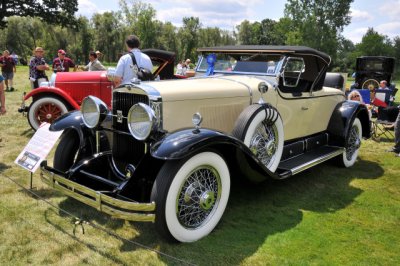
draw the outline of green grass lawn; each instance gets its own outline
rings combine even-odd
[[[234,182],[227,209],[220,224],[208,237],[191,244],[171,244],[166,242],[155,232],[153,224],[129,222],[112,218],[61,194],[42,184],[38,171],[33,177],[34,193],[54,205],[125,238],[128,242],[109,235],[101,230],[85,225],[85,235],[78,226],[75,233],[71,217],[28,193],[7,178],[11,179],[29,188],[29,173],[12,163],[33,134],[25,117],[18,113],[22,92],[29,90],[27,67],[18,66],[14,86],[18,91],[6,93],[7,114],[0,117],[0,211],[0,265],[45,265],[49,264],[64,265],[182,265],[186,262],[201,265],[400,265],[400,158],[396,158],[393,153],[384,152],[394,143],[392,139],[369,140],[363,141],[358,162],[350,169],[339,168],[329,162],[282,181],[268,181],[258,185],[252,185]],[[154,252],[145,247],[161,252]]]

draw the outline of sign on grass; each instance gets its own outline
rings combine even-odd
[[[42,123],[41,125],[28,143],[23,150],[16,159],[15,162],[16,164],[33,173],[37,170],[41,163],[47,156],[61,135],[63,131],[53,132],[49,130],[50,124],[48,123]]]

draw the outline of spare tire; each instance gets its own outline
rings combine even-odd
[[[283,123],[281,118],[277,110],[271,106],[255,104],[249,106],[243,110],[235,124],[232,134],[235,137],[243,141],[244,143],[251,151],[264,165],[268,169],[272,172],[275,172],[280,162],[283,151],[284,136]]]

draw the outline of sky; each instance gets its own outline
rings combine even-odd
[[[203,27],[217,27],[232,30],[244,20],[255,21],[261,21],[266,18],[276,20],[283,17],[284,8],[286,1],[280,0],[154,0],[146,1],[142,0],[143,3],[151,4],[156,11],[156,16],[158,20],[165,22],[170,22],[177,26],[182,26],[182,17],[199,17]],[[400,35],[400,4],[400,0],[355,0],[351,5],[351,23],[344,28],[343,35],[355,43],[359,43],[362,37],[366,32],[371,27],[380,34],[386,35],[390,38]],[[92,14],[119,10],[119,0],[78,0],[78,10],[77,14],[91,18]]]

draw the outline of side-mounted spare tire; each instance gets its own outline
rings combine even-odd
[[[283,122],[277,110],[272,106],[265,104],[261,105],[259,104],[255,104],[249,106],[243,110],[236,122],[232,135],[237,138],[243,141],[244,143],[271,172],[275,172],[280,162],[283,151],[284,137]]]

